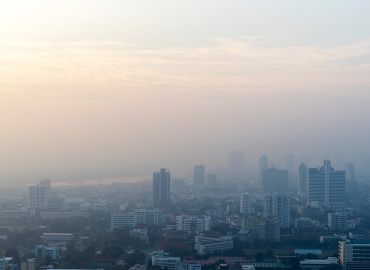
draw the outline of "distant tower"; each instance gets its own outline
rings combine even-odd
[[[28,189],[28,206],[31,210],[36,208],[40,209],[44,209],[48,207],[48,188],[46,185],[36,184],[37,185],[29,186]]]
[[[47,186],[48,190],[48,200],[50,200],[51,192],[51,180],[47,179],[43,179],[45,180],[42,180],[41,179],[40,184],[43,185]]]
[[[349,181],[356,181],[355,172],[355,170],[354,166],[351,162],[347,162],[346,165],[346,180]]]
[[[285,169],[288,170],[288,174],[290,175],[294,175],[295,171],[294,164],[294,155],[292,154],[286,154],[285,159]]]
[[[299,170],[298,187],[299,195],[307,193],[306,192],[307,184],[308,172],[307,167],[305,164],[301,163],[300,167],[299,165]],[[305,197],[304,195],[303,197]]]
[[[153,175],[153,203],[156,207],[165,206],[169,204],[170,202],[170,170],[167,170],[161,167],[160,172],[154,172]]]
[[[229,168],[230,174],[232,178],[241,179],[243,178],[244,172],[244,152],[242,151],[234,151],[229,153]]]
[[[217,176],[218,175],[214,174],[207,173],[207,189],[216,189],[217,187]]]
[[[259,179],[262,184],[263,174],[263,170],[267,169],[268,167],[268,159],[266,155],[262,155],[262,156],[259,160]]]
[[[307,189],[308,202],[311,206],[318,207],[325,206],[329,208],[333,209],[337,212],[344,212],[345,201],[346,197],[345,192],[345,171],[334,171],[329,160],[325,160],[322,167],[318,169],[316,168],[312,168],[308,169],[308,180]]]
[[[204,185],[205,175],[205,170],[204,165],[197,165],[199,166],[194,166],[194,186],[199,185]]]

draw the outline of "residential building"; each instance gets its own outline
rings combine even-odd
[[[217,176],[218,175],[214,174],[207,173],[207,189],[216,189],[217,187]]]
[[[333,230],[347,230],[347,213],[328,213],[328,227]]]
[[[210,237],[196,236],[195,239],[195,244],[194,248],[196,249],[198,254],[201,255],[208,254],[206,253],[220,252],[233,249],[233,242],[232,237],[224,237],[216,238]]]
[[[135,224],[158,225],[156,226],[165,226],[165,219],[162,210],[156,208],[154,209],[141,209],[135,210]]]
[[[324,268],[329,266],[332,265],[338,266],[339,260],[338,258],[334,257],[329,257],[326,259],[305,259],[302,261],[300,261],[300,267],[303,269],[308,269],[312,270]]]
[[[284,192],[288,192],[288,171],[286,170],[277,170],[279,169],[272,167],[274,168],[268,168],[264,170],[263,169],[262,190],[265,192],[271,192],[275,191]]]
[[[259,239],[264,240],[271,240],[280,241],[280,222],[276,215],[275,217],[271,217],[265,219],[267,220],[262,222],[259,224]]]
[[[48,186],[47,187],[48,191],[47,198],[48,196],[48,200],[50,200],[51,192],[51,180],[49,179],[43,179],[45,180],[41,180],[40,183],[42,185]]]
[[[298,184],[298,191],[300,196],[304,198],[306,197],[307,182],[308,174],[307,166],[305,164],[301,163],[301,164],[299,167]]]
[[[346,177],[346,181],[356,181],[355,170],[355,168],[352,162],[347,162],[346,165],[346,169],[345,173]]]
[[[245,194],[241,194],[240,205],[240,212],[241,214],[250,215],[252,210],[252,205],[251,207],[252,201],[252,195],[247,193],[243,193]]]
[[[167,206],[170,202],[170,171],[163,168],[162,169],[161,167],[160,172],[154,172],[153,175],[153,205],[156,207],[163,207]]]
[[[197,221],[197,231],[201,232],[206,231],[210,231],[211,229],[211,217],[204,215],[200,216],[198,216]]]
[[[248,235],[250,238],[250,240],[257,239],[259,239],[260,229],[260,223],[265,222],[266,222],[266,218],[256,217],[249,216],[245,216],[242,220],[242,228],[246,230],[249,230],[249,234]]]
[[[229,168],[230,176],[235,179],[242,179],[244,175],[244,152],[242,151],[234,151],[229,153]]]
[[[32,258],[30,259],[26,259],[26,260],[21,262],[21,270],[39,270],[42,264],[42,260],[39,258]]]
[[[145,244],[148,243],[148,238],[149,240],[147,233],[147,228],[136,228],[132,230],[130,230],[130,236],[132,237],[141,239]]]
[[[370,270],[370,240],[348,240],[339,242],[339,252],[338,250],[339,255],[340,265],[343,270],[355,270],[359,269],[364,270]]]
[[[322,167],[318,169],[316,168],[310,168],[308,171],[308,190],[307,194],[308,198],[308,202],[311,206],[318,207],[325,206],[329,208],[333,209],[337,212],[344,212],[345,198],[345,171],[334,171],[329,160],[325,160]]]
[[[262,155],[261,159],[260,157],[259,160],[259,177],[260,183],[262,183],[263,177],[263,171],[267,169],[268,167],[268,159],[266,155]]]
[[[194,166],[194,186],[199,185],[204,185],[205,183],[205,170],[204,165],[197,165],[199,166]]]
[[[272,193],[272,194],[264,196],[264,217],[273,216],[277,216],[280,221],[281,227],[284,228],[289,228],[290,222],[290,200],[288,195],[286,195],[276,192]]]
[[[301,218],[296,218],[295,221],[295,228],[304,229],[304,228],[308,228],[312,227],[311,218],[299,217]]]
[[[210,210],[206,210],[205,212],[207,216],[216,217],[216,218],[220,218],[224,217],[229,216],[229,211],[222,209],[214,209],[216,210],[211,209]]]
[[[133,212],[113,212],[111,215],[111,231],[115,230],[113,229],[118,229],[126,227],[133,228],[134,228],[135,224],[135,213]]]
[[[190,231],[190,222],[191,218],[189,216],[181,215],[176,217],[176,230],[179,231]]]
[[[46,185],[36,184],[37,185],[29,186],[28,189],[28,207],[31,209],[40,208],[38,209],[43,209],[47,208],[48,204],[48,188]]]
[[[178,270],[174,268],[181,263],[182,265],[181,258],[179,257],[161,257],[163,258],[158,258],[157,261],[158,264],[156,265],[158,266],[162,269],[166,269],[165,268],[169,270]]]
[[[37,245],[36,247],[35,245],[35,255],[40,258],[45,258],[45,256],[49,256],[54,260],[56,260],[58,255],[58,247],[50,247],[41,245]]]

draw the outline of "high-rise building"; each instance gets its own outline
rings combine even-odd
[[[347,230],[347,213],[328,213],[328,227],[332,230]]]
[[[345,198],[345,171],[334,171],[329,160],[325,160],[322,167],[318,169],[316,168],[310,168],[308,171],[308,185],[307,183],[308,191],[307,189],[308,202],[311,206],[318,207],[325,206],[329,208],[333,209],[337,212],[344,212]]]
[[[194,186],[199,185],[204,185],[205,175],[205,170],[204,165],[196,165],[198,166],[194,166]]]
[[[120,229],[126,227],[133,228],[135,225],[135,213],[133,212],[113,212],[111,215],[111,231],[113,231],[115,229]]]
[[[348,240],[346,241],[340,241],[339,244],[339,252],[338,250],[339,255],[340,265],[342,270],[359,270],[357,269],[366,270],[370,270],[370,240]]]
[[[280,226],[283,228],[289,228],[290,222],[290,200],[288,195],[284,195],[280,193],[276,192],[272,194],[264,196],[264,217],[275,216],[277,216],[280,221]]]
[[[251,207],[252,199],[252,195],[247,193],[243,193],[245,194],[241,194],[240,205],[240,213],[246,215],[250,215],[251,213]]]
[[[201,232],[206,231],[210,231],[211,229],[211,217],[204,215],[200,216],[198,216],[197,221],[197,231]]]
[[[154,172],[153,175],[153,205],[156,207],[160,207],[167,206],[170,202],[170,171],[163,168],[162,169],[161,167],[160,172]]]
[[[288,171],[286,170],[279,170],[275,168],[268,168],[264,170],[263,171],[262,188],[264,192],[280,191],[281,192],[288,192]]]
[[[135,224],[142,224],[151,225],[164,226],[165,224],[165,219],[162,210],[156,209],[139,209],[135,211]]]
[[[218,175],[214,174],[207,173],[207,189],[216,189],[217,187],[217,176]]]
[[[286,154],[285,159],[285,169],[288,170],[288,174],[290,175],[294,175],[295,174],[294,159],[294,155],[290,153],[291,154]]]
[[[40,183],[42,185],[43,185],[47,186],[48,190],[48,200],[50,200],[51,192],[51,180],[49,179],[43,179],[45,180],[41,180]]]
[[[262,239],[280,241],[280,223],[277,216],[273,216],[266,218],[265,216],[264,218],[258,217],[244,216],[242,220],[242,229],[249,230],[248,237],[250,241],[256,239]]]
[[[48,207],[48,188],[46,185],[36,184],[37,185],[29,186],[28,189],[28,207],[32,209],[38,208],[40,209],[44,209]]]
[[[262,155],[262,156],[259,160],[259,179],[262,184],[263,175],[263,171],[267,169],[268,167],[268,159],[266,155]]]
[[[307,167],[305,164],[301,163],[301,164],[299,167],[298,185],[298,191],[300,196],[305,197],[307,187],[307,183],[308,173]]]
[[[191,218],[190,217],[185,215],[181,215],[176,217],[176,230],[179,231],[190,231]]]
[[[352,162],[347,162],[346,165],[346,180],[349,181],[356,181],[355,174],[355,170],[354,166]]]
[[[243,178],[244,174],[244,152],[242,151],[234,151],[229,153],[229,171],[232,178],[241,179]]]

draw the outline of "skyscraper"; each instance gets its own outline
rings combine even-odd
[[[245,194],[241,194],[240,207],[240,213],[246,215],[250,215],[251,213],[251,207],[252,199],[252,195],[247,193],[243,193]]]
[[[266,155],[262,155],[262,156],[259,160],[259,179],[262,184],[263,174],[263,170],[267,169],[268,167],[268,159]]]
[[[239,179],[243,178],[244,172],[244,152],[242,151],[234,151],[229,153],[229,168],[230,176],[233,178]]]
[[[346,180],[349,181],[356,181],[355,174],[355,169],[353,164],[351,163],[353,162],[347,162],[346,165]]]
[[[204,185],[205,176],[205,172],[204,165],[197,165],[199,166],[194,166],[194,186],[199,185]]]
[[[310,168],[308,171],[308,203],[312,206],[318,207],[325,206],[329,208],[333,209],[337,212],[344,212],[345,198],[345,171],[334,171],[329,160],[325,160],[322,167],[320,169],[314,168]]]
[[[283,228],[289,228],[290,218],[290,199],[288,195],[284,195],[278,192],[274,192],[273,194],[264,196],[264,217],[275,216],[277,216],[280,221],[280,226]]]
[[[285,169],[288,170],[288,174],[290,175],[294,175],[295,174],[294,161],[294,155],[290,153],[291,154],[286,154],[285,159]]]
[[[303,194],[305,194],[307,186],[307,179],[308,175],[307,166],[305,164],[301,163],[300,167],[299,165],[299,170],[298,187],[298,191],[300,195]]]
[[[165,206],[169,204],[170,200],[170,170],[166,170],[165,168],[161,168],[159,172],[154,172],[153,175],[153,204],[157,207]]]
[[[51,192],[51,180],[49,179],[43,179],[45,180],[41,180],[40,183],[42,185],[43,185],[47,186],[48,190],[47,192],[48,194],[48,200],[50,200]]]
[[[218,175],[214,174],[207,173],[207,189],[216,189],[217,187],[217,176]]]
[[[286,170],[279,170],[275,168],[268,168],[264,170],[263,171],[262,188],[264,192],[270,192],[274,191],[287,192],[288,190],[288,171]]]
[[[29,192],[28,201],[28,207],[32,209],[38,208],[43,209],[47,208],[48,204],[48,188],[46,185],[36,184],[37,185],[29,186],[28,189],[28,194]]]

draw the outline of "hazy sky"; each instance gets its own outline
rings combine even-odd
[[[1,130],[0,153],[0,183],[33,182],[47,177],[54,181],[149,175],[162,167],[171,169],[172,174],[191,173],[195,164],[204,164],[208,171],[221,167],[227,168],[228,151],[241,150],[245,151],[246,167],[251,176],[257,173],[258,157],[265,153],[274,161],[283,161],[285,153],[294,153],[298,165],[302,155],[306,155],[311,166],[317,166],[328,156],[334,158],[335,152],[343,152],[346,159],[363,166],[360,161],[369,153],[370,49],[370,1],[151,1],[102,1],[90,0],[20,1],[2,0],[0,4],[0,110]]]

